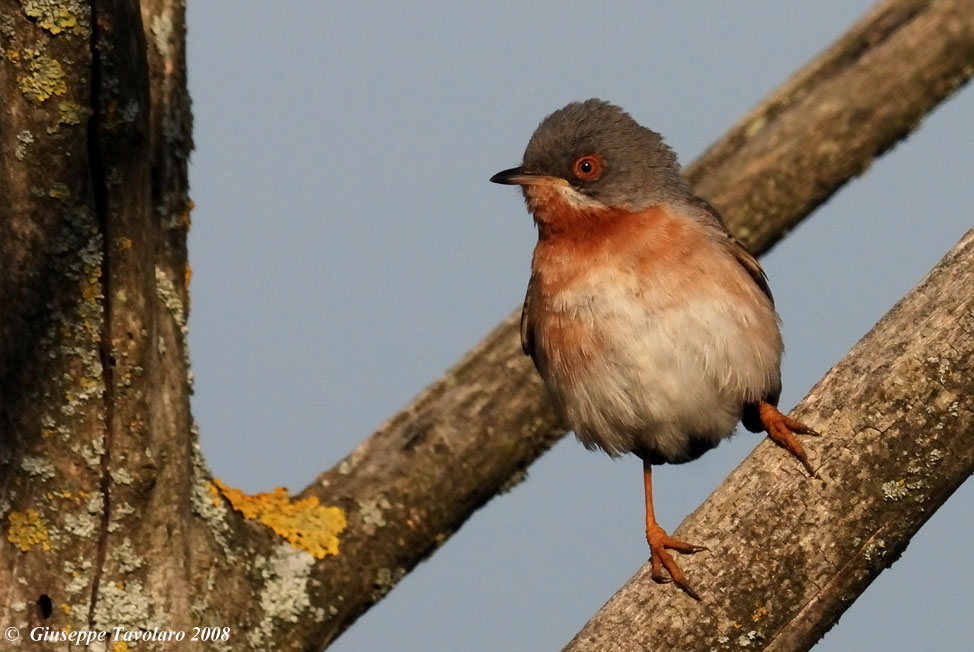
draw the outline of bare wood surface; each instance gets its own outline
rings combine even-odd
[[[178,0],[103,0],[48,10],[45,4],[0,0],[0,98],[0,304],[5,307],[0,326],[0,621],[19,627],[188,629],[195,624],[230,623],[236,636],[230,648],[287,650],[317,649],[326,645],[485,502],[563,435],[529,361],[520,354],[514,314],[440,380],[295,500],[277,495],[242,497],[213,484],[198,451],[188,403],[191,386],[184,337],[188,301],[186,161],[191,144],[185,69],[185,14]],[[778,92],[757,138],[728,137],[701,174],[695,165],[687,173],[753,247],[761,251],[851,174],[864,168],[973,73],[974,55],[971,2],[918,3],[898,0],[855,28],[859,36],[829,53],[805,85]],[[773,169],[824,191],[781,196],[779,188],[753,183]],[[143,644],[140,649],[228,649],[226,642]],[[924,89],[902,104],[888,98],[906,80],[919,80]],[[840,119],[859,126],[830,136],[833,147],[817,147]],[[278,533],[319,537],[302,549],[295,548]],[[335,551],[326,534],[347,522]],[[745,197],[724,193],[749,182],[754,189]],[[811,99],[816,93],[832,108],[826,113]],[[762,141],[788,147],[757,148]]]
[[[919,528],[974,470],[974,292],[974,231],[970,231],[927,277],[901,301],[811,391],[792,414],[826,434],[821,439],[803,439],[819,477],[810,480],[794,460],[767,441],[761,444],[676,531],[677,538],[708,546],[709,551],[681,559],[681,564],[703,601],[698,603],[672,588],[652,583],[648,563],[584,626],[564,652],[608,652],[637,649],[680,650],[684,652],[745,649],[796,652],[811,648],[877,575],[896,560]]]

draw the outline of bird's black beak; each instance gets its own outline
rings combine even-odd
[[[539,183],[546,176],[530,172],[526,172],[520,167],[516,167],[499,172],[491,177],[490,181],[494,183],[509,185],[531,185]]]

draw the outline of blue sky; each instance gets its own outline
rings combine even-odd
[[[834,0],[816,3],[607,2],[389,3],[243,2],[228,11],[222,3],[188,2],[190,84],[196,121],[190,192],[196,204],[189,244],[193,275],[190,344],[197,384],[193,405],[208,460],[218,478],[249,491],[303,487],[418,393],[522,301],[535,232],[517,191],[487,183],[490,174],[516,164],[540,118],[569,101],[597,96],[623,106],[640,122],[664,134],[686,165],[750,107],[841,33],[871,3]],[[493,501],[332,646],[331,650],[421,650],[432,652],[559,649],[646,559],[639,461],[589,453],[569,437],[531,468],[527,482]],[[786,343],[782,405],[788,408],[952,247],[974,220],[970,126],[974,121],[974,92],[967,88],[928,118],[916,134],[869,168],[763,259],[782,318]],[[878,579],[815,650],[964,649],[974,636],[968,601],[974,576],[965,542],[974,534],[974,489],[969,481],[921,531],[900,561]],[[654,473],[658,518],[670,530],[702,501],[760,440],[745,432],[693,463]]]

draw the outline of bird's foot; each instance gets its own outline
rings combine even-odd
[[[812,477],[817,476],[810,463],[802,445],[797,438],[795,434],[804,434],[816,436],[822,436],[818,432],[796,420],[784,415],[774,406],[766,402],[761,402],[759,406],[759,414],[761,422],[771,440],[789,452],[799,460]]]
[[[647,540],[651,549],[651,578],[658,583],[667,583],[672,581],[691,597],[696,600],[701,600],[699,596],[690,586],[683,572],[666,549],[674,550],[686,554],[691,554],[705,550],[707,547],[690,544],[670,537],[660,526],[656,525],[647,528]],[[663,572],[664,567],[668,575]]]

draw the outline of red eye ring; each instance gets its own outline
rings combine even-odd
[[[585,155],[578,158],[573,165],[573,173],[577,178],[588,181],[593,181],[600,178],[604,169],[604,161],[599,155]]]

